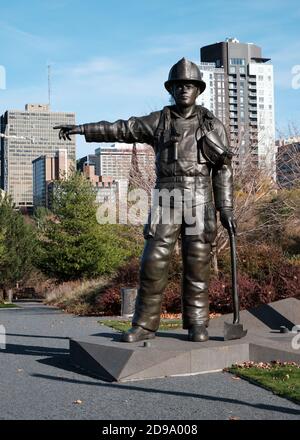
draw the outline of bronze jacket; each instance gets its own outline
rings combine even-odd
[[[175,106],[169,106],[166,118],[164,110],[154,112],[142,117],[132,117],[127,120],[119,120],[113,123],[102,121],[82,125],[86,142],[105,142],[146,143],[153,146],[156,157],[156,171],[157,177],[156,188],[161,189],[165,188],[171,190],[176,188],[182,190],[189,191],[193,200],[193,205],[215,203],[215,207],[219,210],[223,207],[233,208],[232,169],[230,160],[221,166],[212,166],[204,157],[201,151],[201,142],[205,142],[205,133],[212,129],[216,131],[224,145],[228,147],[228,138],[224,127],[221,121],[213,116],[208,110],[201,106],[196,106],[194,113],[188,119],[177,114]]]

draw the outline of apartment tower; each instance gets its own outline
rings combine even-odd
[[[200,48],[201,60],[200,69],[203,70],[202,65],[211,65],[211,76],[209,80],[207,96],[214,105],[214,113],[225,125],[229,134],[231,147],[236,152],[235,162],[239,164],[249,160],[249,154],[252,161],[256,163],[274,178],[276,171],[275,123],[274,118],[274,100],[273,67],[269,58],[263,57],[261,48],[251,43],[240,43],[236,38],[230,38],[223,41]],[[214,73],[218,69],[224,69],[224,82],[223,87],[216,91],[216,83]],[[220,110],[219,105],[226,109],[225,116]]]

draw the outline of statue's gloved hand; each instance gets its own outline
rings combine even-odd
[[[220,211],[220,220],[223,227],[229,231],[232,230],[234,234],[236,234],[237,224],[236,226],[236,221],[234,217],[233,210],[230,208],[221,208]]]
[[[64,140],[68,139],[71,140],[70,135],[77,134],[83,134],[82,126],[80,125],[60,125],[52,127],[59,130],[59,139],[64,139]]]

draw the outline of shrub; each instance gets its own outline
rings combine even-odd
[[[259,282],[268,282],[269,279],[281,272],[284,268],[291,269],[291,262],[287,259],[282,250],[282,249],[274,244],[260,243],[252,243],[245,241],[246,242],[239,242],[237,255],[238,257],[238,269],[239,273],[246,274],[250,277]],[[219,264],[220,272],[223,273],[230,273],[230,254],[228,250],[220,256]]]
[[[288,261],[281,250],[274,245],[258,244],[254,246],[247,243],[239,248],[238,287],[241,309],[248,309],[256,306],[299,294],[300,266]],[[121,267],[112,281],[112,287],[103,293],[99,303],[103,312],[109,315],[113,309],[115,315],[120,313],[120,287],[136,287],[139,283],[138,277],[140,260],[136,258]],[[212,278],[209,287],[210,311],[216,313],[228,313],[232,311],[231,277],[230,272],[230,257],[226,252],[221,259],[222,270],[217,277]],[[168,283],[164,293],[162,308],[163,313],[181,313],[181,261],[180,256],[174,254],[170,266]],[[116,300],[116,308],[112,303]]]
[[[299,295],[300,265],[287,260],[282,252],[275,245],[253,245],[241,246],[239,250],[238,285],[241,309],[246,309],[288,297]],[[79,282],[70,288],[68,293],[66,288],[61,288],[64,293],[64,301],[57,293],[56,300],[66,310],[81,314],[120,315],[121,307],[121,296],[120,292],[122,287],[137,287],[139,283],[139,276],[140,258],[134,257],[119,268],[114,276],[100,279],[94,282],[90,281]],[[228,313],[232,311],[231,277],[230,272],[230,263],[227,253],[222,256],[221,263],[222,270],[217,277],[212,278],[209,287],[210,311],[214,313]],[[181,313],[181,260],[179,255],[174,255],[170,266],[168,283],[164,293],[162,308],[162,313]]]
[[[230,276],[228,275],[221,274],[219,278],[212,278],[209,288],[210,308],[211,312],[220,313],[228,313],[232,312],[232,304],[231,283]],[[256,306],[259,298],[259,284],[248,276],[239,274],[238,277],[238,287],[240,302],[240,308],[243,309]]]
[[[181,284],[179,280],[176,284],[176,282],[172,281],[173,282],[170,282],[165,291],[162,306],[162,312],[165,313],[180,313],[181,311]]]
[[[99,233],[100,246],[98,258],[98,272],[100,275],[107,274],[114,274],[118,269],[122,270],[123,265],[127,266],[126,261],[134,258],[140,255],[142,250],[142,242],[137,231],[136,231],[135,227],[131,226],[116,224],[107,224],[103,225],[99,225],[100,230]]]
[[[118,269],[113,278],[114,284],[119,286],[122,287],[135,287],[138,285],[139,281],[139,271],[140,261],[137,257],[133,258]]]
[[[121,312],[121,299],[120,288],[114,287],[105,290],[105,292],[101,295],[99,297],[96,302],[97,309],[105,315],[112,316],[119,316]]]

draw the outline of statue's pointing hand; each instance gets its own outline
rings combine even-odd
[[[78,134],[82,134],[82,127],[79,125],[59,125],[52,128],[60,130],[59,131],[59,139],[68,140],[66,139],[71,140],[70,134],[71,135]]]

